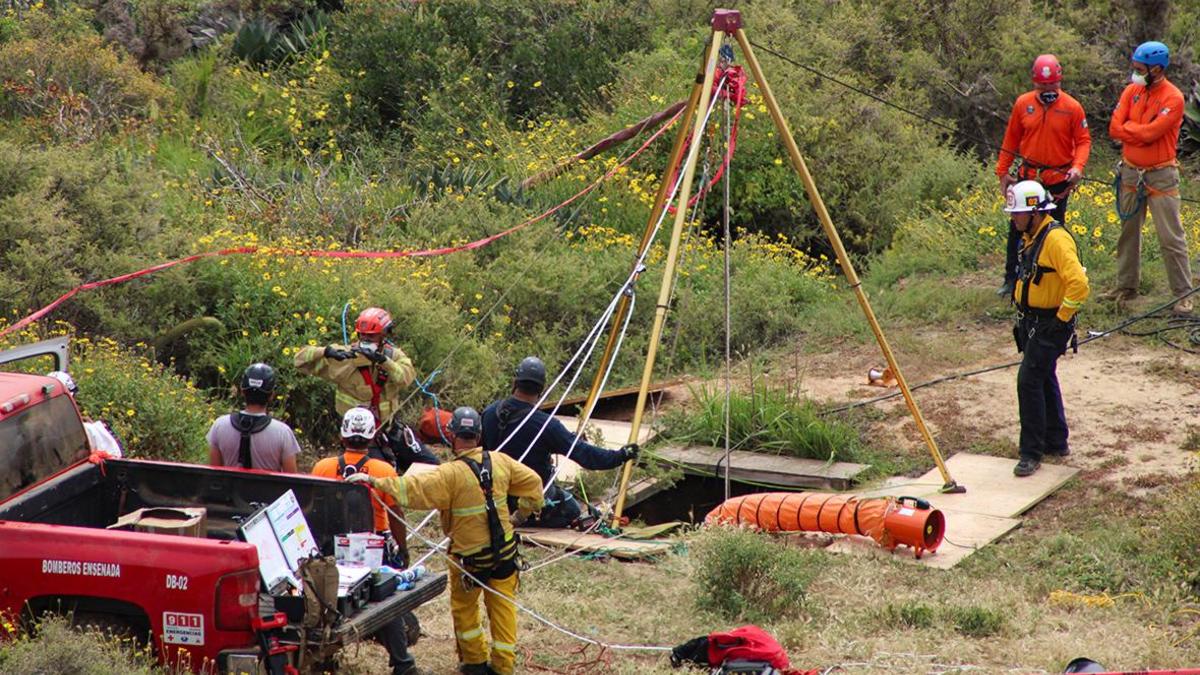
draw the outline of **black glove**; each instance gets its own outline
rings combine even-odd
[[[331,345],[325,348],[324,353],[324,357],[328,359],[334,359],[338,361],[343,361],[352,358],[352,353],[346,350],[338,349]]]
[[[389,546],[389,565],[394,568],[403,570],[408,568],[410,564],[410,555],[407,546],[401,546],[392,541]]]
[[[387,356],[380,350],[369,351],[359,348],[355,348],[354,353],[364,356],[366,358],[374,364],[378,365],[383,363],[387,360]]]
[[[621,447],[618,451],[626,462],[636,460],[641,449],[637,443],[631,443]]]

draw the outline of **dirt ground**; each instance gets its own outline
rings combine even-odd
[[[1086,345],[1060,359],[1058,373],[1069,425],[1072,454],[1067,463],[1085,470],[1087,477],[1108,479],[1137,494],[1153,488],[1165,477],[1182,475],[1195,466],[1197,454],[1183,449],[1190,434],[1200,433],[1200,357],[1119,335]],[[1019,428],[1015,382],[1017,368],[1012,367],[916,390],[913,394],[945,456],[966,449],[1015,452]],[[808,360],[797,380],[803,393],[813,398],[833,402],[869,398],[893,391],[865,385],[867,369],[884,362],[872,345]],[[919,439],[901,397],[875,405],[890,414],[871,428],[872,434],[891,435],[893,441],[906,446]],[[1009,338],[994,335],[976,348],[985,358],[944,371],[948,375],[1017,359]],[[930,362],[921,362],[907,378],[915,385],[934,375]],[[897,355],[904,369],[904,354]]]

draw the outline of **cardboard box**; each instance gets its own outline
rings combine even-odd
[[[335,559],[338,564],[376,568],[383,564],[383,556],[385,545],[385,537],[372,533],[353,533],[345,535],[335,536]]]
[[[117,522],[107,528],[161,534],[169,534],[205,538],[207,533],[206,509],[202,507],[155,507],[136,510],[120,517]]]

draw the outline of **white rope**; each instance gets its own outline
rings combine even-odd
[[[621,296],[634,282],[644,268],[645,261],[651,250],[651,245],[659,232],[669,209],[663,208],[643,251],[641,251],[637,260],[621,289],[614,297],[601,321],[607,323]],[[517,460],[523,461],[544,432],[563,402],[569,394],[569,387],[559,399],[530,444]],[[497,447],[495,451],[500,451],[516,434],[541,406],[550,393],[547,389],[518,425]],[[681,169],[677,178],[669,193],[666,203],[670,203],[680,187],[685,172]],[[717,100],[714,96],[703,119],[702,127],[706,127],[715,107]],[[574,360],[574,356],[550,388],[552,389],[565,374],[570,365]],[[582,371],[582,363],[571,383],[571,388]],[[575,434],[575,442],[577,442],[582,431],[582,424]],[[723,77],[717,87],[723,86],[725,80]],[[699,153],[689,153],[697,157]],[[592,350],[588,349],[589,359]],[[582,421],[586,422],[586,416]]]
[[[557,624],[516,601],[515,597],[510,597],[492,588],[464,568],[448,553],[442,552],[442,556],[465,577],[470,579],[481,589],[510,602],[518,609],[544,625],[563,634],[582,642],[617,651],[640,651],[671,652],[673,647],[646,645],[632,645],[609,643],[593,638],[588,637]],[[422,561],[440,549],[440,545],[412,530],[414,535],[434,549]],[[377,493],[372,492],[372,496],[394,517],[402,521],[402,517],[382,500]]]
[[[644,268],[644,262],[651,249],[651,245],[659,232],[669,209],[663,208],[652,230],[646,247],[640,254],[630,273],[586,338],[551,384],[546,389],[514,429],[499,444],[494,451],[500,452],[541,407],[583,351],[588,347],[588,356],[580,366],[571,382],[556,403],[532,441],[517,461],[523,461],[541,436],[568,395],[598,341],[601,328],[608,323],[623,293],[632,288],[633,283]],[[681,185],[684,173],[682,167],[664,203],[670,203]],[[713,97],[703,119],[702,127],[706,127],[716,106],[717,98]],[[571,448],[572,452],[580,439],[584,427],[582,423],[575,433]],[[445,538],[430,552],[422,560],[427,558],[448,543],[449,539]],[[606,383],[618,350],[615,350],[604,379]],[[416,529],[410,530],[409,537],[416,535],[429,519],[425,519]],[[633,313],[631,308],[627,315],[625,325],[626,330]],[[544,490],[548,490],[553,481],[553,475]],[[725,78],[721,79],[717,88],[723,86]],[[582,422],[586,423],[588,416],[583,416]],[[623,328],[621,339],[625,336]],[[554,476],[559,472],[557,467]]]
[[[728,159],[724,173],[723,231],[724,239],[724,344],[725,369],[724,376],[724,498],[729,501],[731,494],[730,478],[731,376],[731,299],[730,224],[730,175],[732,170],[731,135],[731,126],[729,101],[726,96],[724,105],[726,140],[725,152]]]

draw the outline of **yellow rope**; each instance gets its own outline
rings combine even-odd
[[[1112,596],[1106,593],[1091,595],[1074,593],[1064,590],[1055,590],[1050,593],[1048,601],[1051,605],[1068,606],[1082,606],[1102,608],[1108,608],[1114,606],[1117,600],[1128,598],[1135,598],[1145,601],[1145,596],[1141,593],[1133,592],[1120,594]]]

